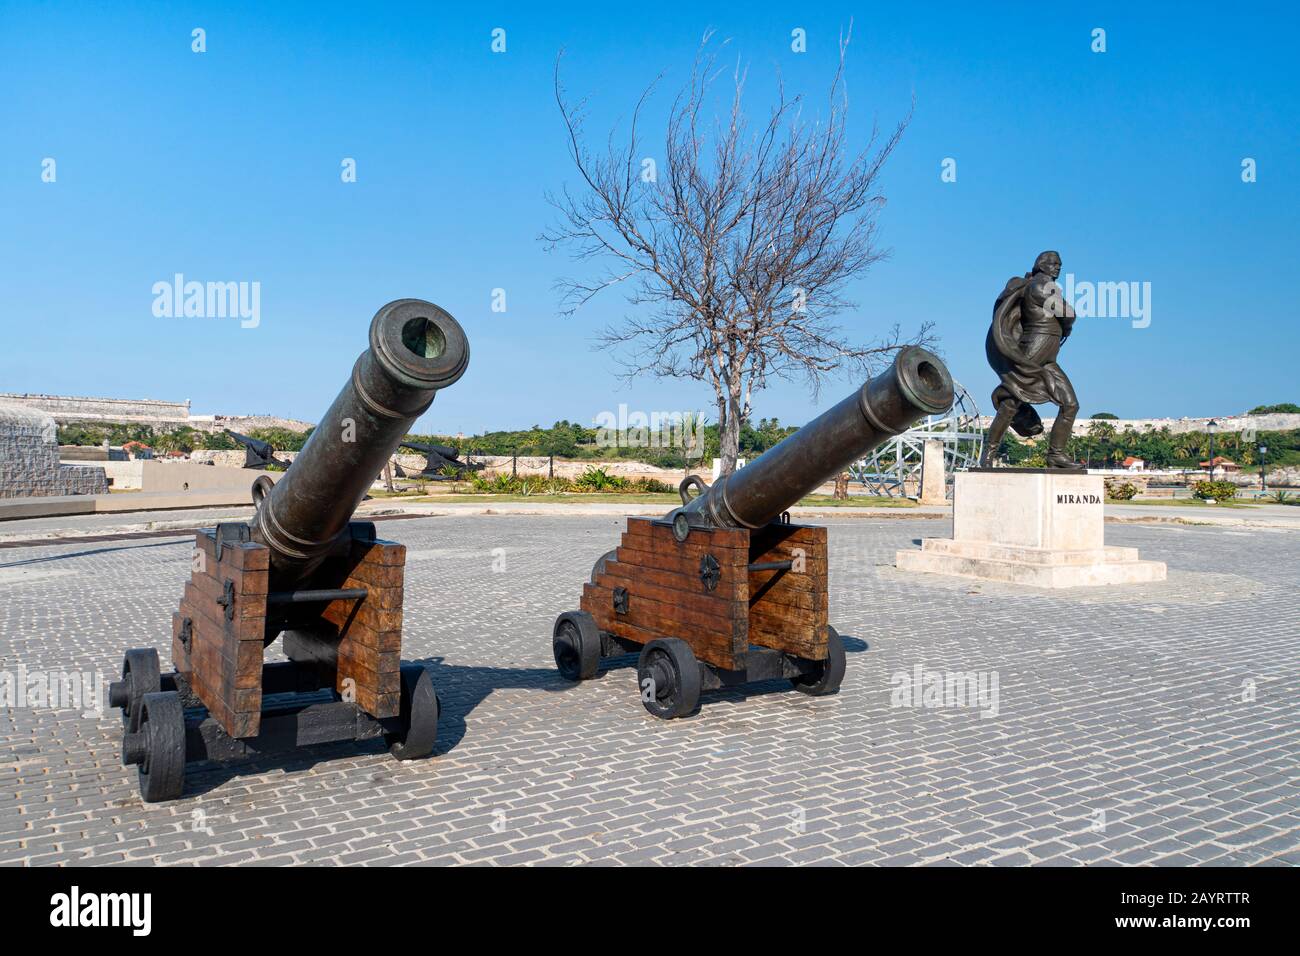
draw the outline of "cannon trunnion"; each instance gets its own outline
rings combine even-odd
[[[787,678],[797,690],[815,696],[837,693],[846,671],[845,647],[829,618],[827,529],[789,523],[788,509],[862,455],[925,416],[946,411],[954,399],[951,379],[941,360],[921,348],[902,349],[890,369],[732,475],[708,487],[695,475],[681,482],[682,505],[661,519],[629,518],[618,548],[597,560],[577,610],[560,614],[552,631],[553,652],[560,674],[573,681],[596,677],[601,659],[638,652],[637,677],[642,703],[652,715],[665,719],[690,715],[697,707],[701,691],[762,680]]]
[[[397,759],[415,759],[434,752],[439,705],[427,670],[400,662],[405,546],[377,538],[373,523],[351,520],[354,510],[415,419],[428,408],[438,390],[458,381],[468,362],[468,345],[460,325],[437,305],[408,298],[383,307],[370,324],[370,347],[356,362],[351,377],[288,472],[277,482],[254,485],[257,512],[251,523],[225,523],[197,533],[190,578],[172,622],[172,673],[163,674],[153,648],[126,651],[122,679],[110,687],[110,704],[123,711],[123,763],[138,766],[141,797],[150,802],[181,796],[187,762],[221,760],[342,740],[384,739]],[[281,636],[286,662],[265,663],[264,648]]]

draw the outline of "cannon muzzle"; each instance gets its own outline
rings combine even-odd
[[[460,324],[442,308],[420,299],[401,299],[382,307],[370,324],[368,349],[359,356],[348,380],[296,458],[293,466],[262,498],[251,528],[252,538],[270,548],[270,585],[272,590],[287,589],[310,573],[326,556],[347,528],[355,509],[413,424],[430,406],[438,390],[450,386],[466,372],[470,346]]]
[[[909,347],[901,350],[890,368],[741,469],[706,488],[697,476],[682,481],[683,506],[672,515],[684,514],[691,525],[727,528],[758,528],[774,520],[818,486],[846,470],[849,465],[891,437],[902,432],[927,415],[945,413],[954,401],[953,382],[943,362],[925,348]],[[701,492],[688,500],[688,487],[694,484]]]

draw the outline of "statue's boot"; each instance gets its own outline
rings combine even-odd
[[[997,404],[997,411],[987,433],[980,459],[979,467],[988,468],[992,466],[992,461],[1013,418],[1016,414],[1020,404],[1013,401],[1004,401]]]
[[[1053,469],[1083,470],[1083,466],[1071,458],[1066,451],[1067,444],[1072,434],[1072,430],[1077,414],[1077,408],[1072,409],[1062,409],[1057,415],[1052,428],[1049,443],[1049,448],[1045,457],[1047,467]]]

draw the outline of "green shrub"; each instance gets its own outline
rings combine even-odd
[[[555,496],[563,494],[572,490],[572,482],[568,479],[561,477],[554,477],[546,479],[544,483],[543,489],[546,494]]]
[[[516,493],[522,496],[530,496],[541,493],[546,490],[546,484],[547,480],[539,476],[527,476],[518,479]]]
[[[624,489],[628,483],[626,479],[620,476],[609,474],[604,468],[589,466],[574,482],[575,488],[584,491],[590,491],[603,492]]]
[[[1193,487],[1193,496],[1202,500],[1227,500],[1233,498],[1236,493],[1236,487],[1233,483],[1226,481],[1197,481]]]
[[[641,493],[670,493],[676,490],[674,486],[668,484],[657,479],[646,477],[639,477],[629,482],[629,490]]]
[[[652,478],[639,478],[632,480],[610,474],[602,468],[590,467],[574,481],[563,477],[545,477],[538,475],[516,476],[501,474],[489,478],[479,474],[468,474],[464,490],[469,493],[518,495],[522,496],[545,495],[557,496],[572,492],[599,493],[633,492],[640,493],[667,493],[674,490],[672,486]]]
[[[1133,499],[1138,492],[1137,486],[1130,482],[1117,478],[1105,478],[1104,483],[1107,497],[1112,500],[1127,501]]]

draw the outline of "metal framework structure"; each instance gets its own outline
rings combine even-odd
[[[852,479],[861,482],[870,494],[883,497],[917,497],[920,490],[923,452],[925,441],[934,439],[942,442],[943,449],[946,495],[951,498],[954,472],[976,466],[980,459],[984,438],[978,407],[968,391],[955,381],[953,406],[943,414],[930,416],[924,421],[875,448],[870,455],[854,464],[850,469]]]

